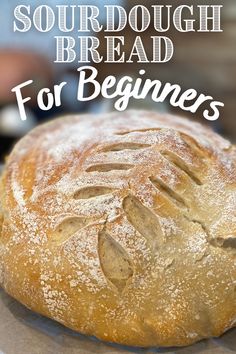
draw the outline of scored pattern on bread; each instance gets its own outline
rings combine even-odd
[[[100,196],[109,194],[115,191],[115,189],[102,186],[89,186],[76,191],[73,197],[75,199],[88,199],[98,197]]]
[[[181,132],[179,133],[182,139],[191,151],[192,151],[198,156],[204,159],[206,159],[207,158],[210,151],[208,151],[210,150],[203,147],[205,146],[202,145],[200,146],[197,141],[190,136],[184,133]]]
[[[129,170],[133,168],[134,166],[135,165],[127,164],[121,164],[111,163],[109,164],[99,164],[91,166],[86,169],[87,172],[107,172],[117,170],[123,171],[124,170]]]
[[[130,258],[123,248],[105,231],[100,231],[98,238],[98,252],[101,266],[104,274],[109,281],[113,283],[118,290],[122,291],[125,287],[128,281],[133,275],[133,269]]]
[[[70,217],[65,219],[58,225],[50,239],[50,242],[60,246],[73,236],[76,232],[90,224],[93,222],[89,219],[78,217]]]
[[[202,183],[199,178],[195,175],[195,172],[193,172],[193,166],[191,171],[187,164],[182,160],[184,159],[179,158],[177,155],[170,151],[160,151],[160,153],[178,168],[186,173],[197,185],[201,185]]]
[[[149,346],[177,346],[190,344],[207,336],[217,336],[236,324],[236,300],[235,296],[236,268],[235,247],[236,229],[236,149],[229,142],[201,125],[176,117],[149,112],[124,112],[98,116],[73,116],[57,120],[39,127],[18,143],[8,159],[2,182],[2,212],[4,219],[2,235],[0,239],[0,281],[5,290],[31,309],[54,319],[73,329],[107,340],[130,345]]]
[[[138,231],[148,242],[148,243],[154,252],[157,249],[162,245],[163,241],[163,236],[161,228],[158,219],[157,215],[152,211],[146,207],[133,195],[128,195],[123,201],[123,207],[127,218],[129,222],[133,225],[134,229]]]
[[[186,203],[183,198],[166,184],[160,179],[157,177],[149,177],[149,179],[156,189],[161,192],[166,196],[172,200],[178,207],[188,209],[188,207],[186,204]]]
[[[211,241],[213,246],[222,247],[222,248],[231,249],[236,249],[236,237],[234,236],[228,235],[225,237],[219,237]]]
[[[145,128],[143,129],[137,129],[133,130],[131,129],[128,131],[121,132],[117,132],[116,135],[125,136],[123,135],[128,135],[132,133],[139,133],[154,132],[158,132],[162,129],[160,128],[149,128],[145,129]]]
[[[101,151],[106,152],[120,151],[127,150],[139,150],[145,148],[147,148],[151,146],[150,144],[143,144],[127,142],[122,142],[124,143],[120,143],[109,145],[102,149]]]

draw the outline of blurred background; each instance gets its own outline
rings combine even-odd
[[[187,116],[196,121],[201,121],[205,124],[211,124],[214,130],[236,142],[236,4],[235,0],[212,1],[208,0],[193,1],[185,0],[184,4],[192,5],[207,4],[211,5],[218,4],[224,4],[222,26],[225,32],[219,33],[180,33],[174,29],[165,34],[174,41],[175,49],[174,58],[167,64],[113,64],[101,63],[95,66],[99,71],[99,81],[103,81],[105,77],[111,73],[119,77],[128,74],[136,77],[140,69],[146,69],[146,78],[156,79],[181,85],[182,89],[194,88],[201,93],[212,96],[216,99],[225,103],[220,119],[214,123],[208,122],[202,118],[202,109],[195,114],[187,113],[169,106],[167,102],[163,104],[154,103],[148,98],[144,101],[132,101],[128,108],[147,109],[171,112]],[[62,34],[55,29],[48,33],[40,33],[33,29],[26,33],[13,32],[14,8],[20,4],[31,5],[32,9],[42,4],[39,0],[17,1],[0,1],[0,24],[1,28],[0,45],[0,162],[1,164],[14,143],[28,131],[38,124],[62,114],[89,112],[106,112],[113,109],[113,101],[100,99],[90,102],[82,103],[72,98],[71,94],[67,91],[63,98],[63,107],[49,111],[43,111],[38,109],[33,98],[27,106],[27,121],[23,122],[20,119],[15,97],[11,90],[14,86],[33,78],[34,84],[23,94],[35,98],[40,88],[50,87],[63,81],[69,81],[71,90],[76,90],[78,65],[76,61],[72,64],[54,64],[55,54],[55,41],[54,36]],[[83,1],[69,2],[74,4],[81,5],[95,5],[101,8],[106,4],[122,5],[128,10],[139,3],[149,8],[155,1],[145,0],[120,0],[109,1],[101,0]],[[126,51],[130,52],[135,34],[128,26],[120,35],[126,36]],[[150,42],[150,36],[157,35],[150,24],[150,29],[140,35],[145,43]],[[66,4],[66,1],[56,0],[48,0],[46,5],[54,7],[61,4]],[[97,34],[101,41],[100,54],[105,54],[102,37],[110,34],[101,32]],[[174,0],[168,2],[161,0],[158,4],[182,5],[184,1]],[[148,45],[149,55],[151,57],[152,47]],[[76,37],[78,32],[67,34]]]

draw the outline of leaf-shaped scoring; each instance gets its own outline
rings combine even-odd
[[[125,198],[123,202],[123,206],[126,216],[128,220],[139,233],[145,237],[150,246],[154,251],[162,245],[163,241],[163,234],[157,216],[148,208],[143,205],[135,196],[130,195]]]
[[[98,240],[98,251],[101,267],[104,274],[107,279],[112,283],[121,291],[125,288],[127,282],[133,275],[133,269],[132,264],[128,255],[126,251],[106,232],[104,231],[99,233]]]
[[[50,242],[58,246],[62,244],[72,237],[77,231],[88,225],[91,221],[92,220],[80,217],[69,217],[62,221],[57,227],[50,238]]]

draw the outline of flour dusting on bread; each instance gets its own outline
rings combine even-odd
[[[91,334],[105,340],[131,345],[149,346],[154,345],[164,346],[187,345],[206,337],[219,335],[235,324],[236,294],[236,253],[235,249],[236,229],[236,156],[235,147],[215,133],[201,125],[179,117],[148,112],[128,112],[96,116],[70,116],[56,120],[37,128],[17,144],[9,158],[1,180],[2,199],[0,213],[0,281],[5,290],[28,307],[82,333]]]

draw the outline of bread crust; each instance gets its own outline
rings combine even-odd
[[[236,163],[235,146],[203,126],[178,117],[150,112],[129,111],[98,116],[68,116],[38,127],[18,143],[9,157],[1,180],[0,255],[1,285],[8,293],[29,308],[84,334],[93,335],[105,341],[137,346],[184,346],[205,338],[219,335],[236,324]]]

